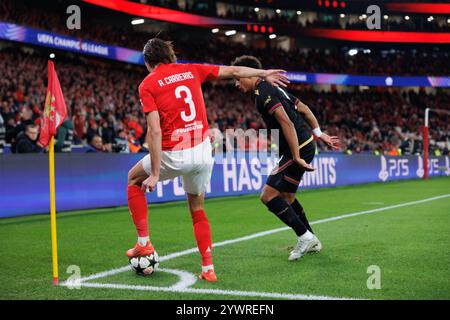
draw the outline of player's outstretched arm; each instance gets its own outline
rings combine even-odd
[[[297,98],[296,103],[297,111],[302,114],[318,139],[322,140],[327,146],[334,150],[338,150],[340,147],[340,142],[338,136],[330,136],[320,130],[319,124],[315,116],[308,106],[302,102]]]
[[[294,161],[306,171],[312,171],[315,169],[309,164],[307,164],[305,160],[300,158],[300,153],[298,143],[298,138],[296,130],[294,124],[292,123],[283,107],[279,107],[274,112],[274,116],[280,125],[282,129],[285,138],[288,144]]]
[[[151,162],[151,174],[142,184],[142,190],[146,192],[147,188],[150,192],[154,191],[154,190],[159,179],[161,159],[162,140],[162,136],[160,124],[160,119],[158,111],[152,111],[147,114],[147,130],[146,141],[149,147],[149,150]]]
[[[220,66],[219,70],[218,79],[225,79],[236,78],[234,79],[257,77],[261,77],[271,84],[276,87],[281,86],[286,87],[289,82],[288,78],[286,76],[286,71],[279,69],[274,69],[266,70],[240,66]]]

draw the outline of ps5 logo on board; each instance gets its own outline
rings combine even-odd
[[[408,159],[396,158],[387,159],[383,156],[381,156],[381,169],[378,176],[381,181],[387,181],[391,177],[405,177],[409,175]]]

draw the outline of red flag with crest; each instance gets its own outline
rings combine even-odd
[[[48,84],[45,102],[44,111],[40,135],[39,142],[45,147],[49,144],[51,137],[56,135],[56,131],[65,119],[67,114],[67,110],[65,102],[59,81],[55,70],[53,61],[49,60],[48,63]]]

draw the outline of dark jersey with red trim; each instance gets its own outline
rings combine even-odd
[[[296,129],[299,145],[310,139],[312,135],[311,130],[307,123],[300,113],[297,111],[296,104],[297,98],[288,92],[283,88],[278,88],[273,86],[267,82],[262,80],[257,83],[255,93],[256,98],[255,100],[256,108],[261,115],[268,129],[279,129],[279,154],[291,155],[290,149],[281,127],[274,115],[275,110],[282,107],[285,111],[290,119],[293,123]]]

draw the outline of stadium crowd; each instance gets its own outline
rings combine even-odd
[[[437,48],[425,48],[413,50],[387,50],[373,49],[368,53],[363,53],[362,49],[356,55],[350,56],[348,50],[316,50],[300,48],[287,51],[273,47],[268,47],[261,49],[252,48],[247,45],[226,40],[212,34],[202,35],[201,39],[194,41],[191,34],[187,39],[185,31],[183,34],[174,34],[169,36],[163,33],[160,37],[177,39],[175,45],[177,53],[179,59],[191,60],[221,64],[229,64],[234,57],[244,54],[249,54],[259,57],[266,67],[281,67],[294,71],[379,75],[414,75],[441,76],[450,74],[450,51]],[[26,5],[20,2],[14,3],[10,0],[0,1],[0,20],[13,22],[50,31],[119,46],[142,50],[143,44],[148,40],[149,34],[135,31],[131,25],[123,26],[109,26],[94,19],[90,19],[83,26],[82,30],[69,30],[65,27],[66,23],[66,16],[49,11],[44,11],[39,9],[29,10]]]
[[[137,87],[146,74],[145,68],[98,60],[84,57],[83,61],[61,60],[57,62],[57,70],[69,111],[68,119],[58,131],[56,151],[70,151],[73,145],[88,145],[90,152],[133,152],[145,151],[145,123],[138,97]],[[322,128],[331,134],[341,136],[344,152],[375,152],[387,154],[412,154],[421,152],[421,129],[425,107],[437,108],[450,110],[450,95],[443,93],[434,95],[410,91],[406,93],[391,89],[371,89],[346,93],[330,92],[320,92],[301,87],[300,91],[292,90],[300,99],[310,106],[317,116]],[[36,140],[46,88],[46,57],[24,54],[12,48],[0,52],[0,68],[4,73],[0,81],[0,149],[4,139],[15,152],[42,152]],[[211,128],[224,132],[228,129],[263,129],[264,125],[254,106],[251,98],[243,95],[229,83],[204,85],[205,101]],[[450,123],[447,116],[431,117],[431,132],[432,152],[448,154]],[[248,145],[239,145],[243,148],[255,148]]]

